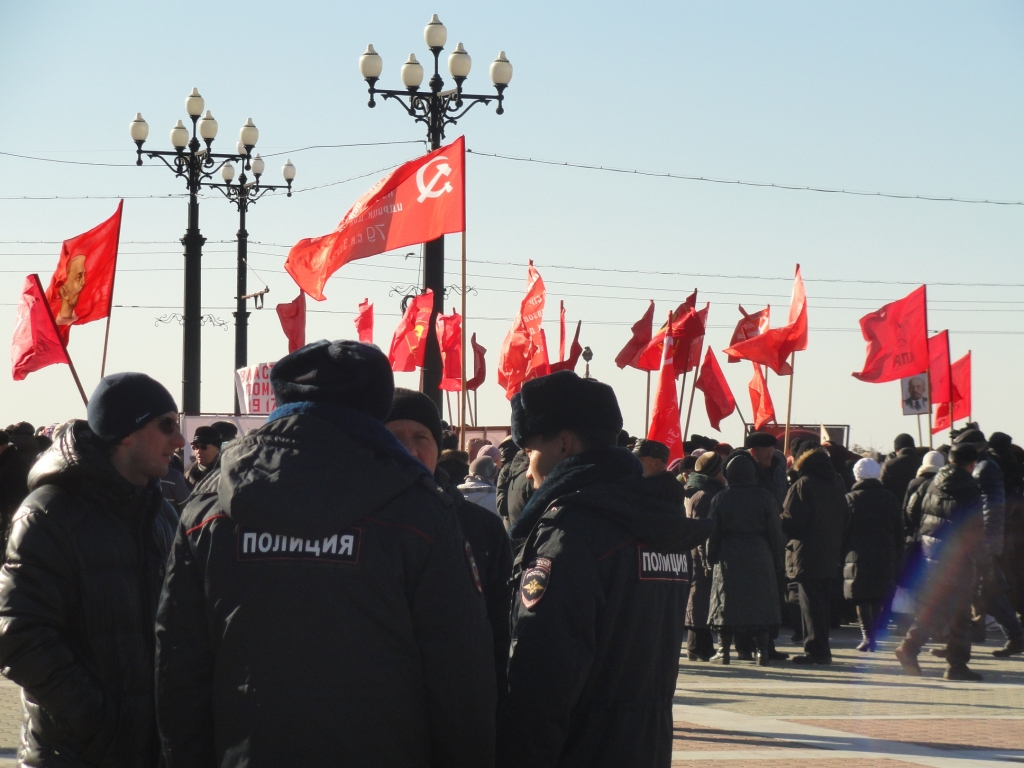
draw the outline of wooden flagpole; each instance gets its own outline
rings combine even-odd
[[[685,394],[685,389],[687,376],[687,372],[684,370],[680,392],[679,401],[678,407],[681,413],[683,407]]]
[[[747,423],[740,409],[737,401],[735,404],[736,411],[744,425],[744,439],[746,436],[746,429]]]
[[[650,406],[651,384],[651,372],[647,371],[646,405],[645,406],[645,435],[649,432],[650,424]]]
[[[461,334],[461,365],[460,430],[460,450],[466,450],[466,428],[467,394],[467,360],[466,337],[466,326],[467,322],[466,315],[467,299],[466,294],[467,286],[466,229],[464,224],[462,235],[461,272],[461,305],[462,311]]]
[[[788,455],[789,451],[789,441],[791,417],[791,411],[793,387],[793,379],[795,375],[795,351],[791,353],[790,364],[791,370],[788,391],[787,409],[784,439],[784,455]]]
[[[923,445],[922,429],[921,424],[921,415],[919,412],[917,415],[917,426],[919,438],[918,443],[919,445]]]
[[[691,386],[691,390],[690,399],[687,411],[687,415],[683,435],[684,442],[685,442],[689,427],[696,387],[696,383],[698,378],[700,362],[703,356],[703,336],[702,338],[701,352],[698,358],[697,363],[694,368],[694,372],[695,374]]]
[[[472,418],[472,424],[474,427],[478,426],[478,405],[477,390],[473,390],[473,395]]]

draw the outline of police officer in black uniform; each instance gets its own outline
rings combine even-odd
[[[566,371],[527,382],[512,401],[512,436],[530,457],[529,474],[536,489],[510,533],[518,550],[512,577],[518,586],[512,605],[512,644],[508,672],[509,691],[498,712],[498,765],[503,766],[669,766],[672,748],[672,699],[675,691],[688,590],[687,551],[710,534],[711,522],[686,518],[675,504],[665,501],[642,480],[640,462],[626,449],[613,447],[623,423],[615,394],[608,385]]]
[[[348,341],[320,341],[284,357],[270,375],[278,405],[265,426],[225,446],[219,469],[198,485],[178,527],[157,616],[157,716],[167,768],[201,768],[207,766],[377,766],[486,768],[494,763],[495,674],[486,607],[473,575],[472,559],[449,497],[382,423],[391,409],[394,386],[388,359],[375,347]]]

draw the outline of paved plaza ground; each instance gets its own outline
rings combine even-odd
[[[940,679],[945,665],[925,652],[920,656],[925,677],[917,679],[903,675],[892,653],[895,641],[883,641],[880,652],[862,655],[854,650],[860,635],[847,626],[833,633],[834,665],[804,669],[786,661],[764,669],[735,659],[726,667],[682,660],[675,702],[675,736],[673,768],[819,767],[890,768],[913,765],[940,768],[984,768],[1024,765],[1024,657],[996,660],[990,653],[1002,643],[991,638],[985,646],[976,646],[971,667],[986,675],[983,683],[950,683]],[[0,677],[0,768],[14,766],[20,723],[21,704],[17,687]],[[779,649],[796,653],[797,647],[781,641]]]

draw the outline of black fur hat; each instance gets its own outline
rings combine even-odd
[[[563,371],[529,381],[512,400],[512,437],[521,448],[527,440],[537,435],[548,435],[565,430],[608,433],[612,442],[622,427],[623,421],[615,393],[610,386],[592,379],[584,379],[571,371]]]

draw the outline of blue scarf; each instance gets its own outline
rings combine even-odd
[[[377,453],[395,459],[398,463],[417,474],[423,474],[432,478],[432,474],[419,460],[412,456],[382,422],[364,413],[348,407],[331,403],[303,401],[279,405],[268,417],[267,423],[298,414],[309,415],[326,420],[338,428],[349,437]]]

